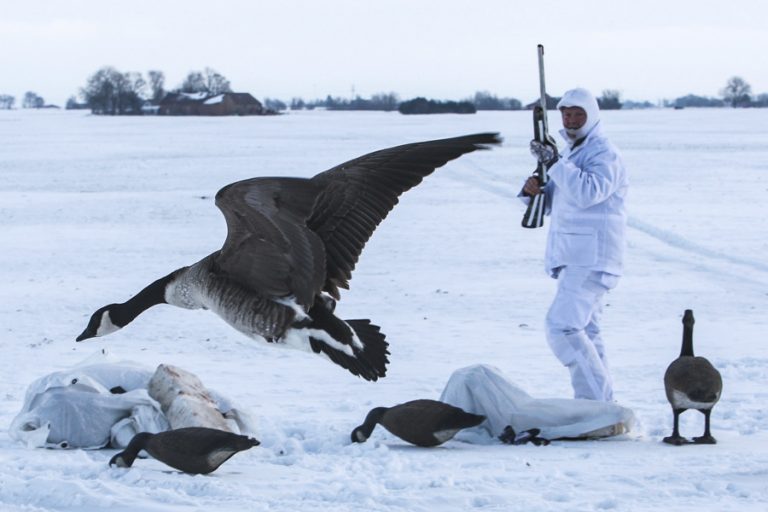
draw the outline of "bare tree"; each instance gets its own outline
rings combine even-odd
[[[397,94],[393,92],[389,93],[380,93],[374,94],[371,98],[371,102],[375,107],[376,109],[380,109],[386,111],[396,111],[399,104],[399,99]]]
[[[118,90],[121,106],[121,113],[140,113],[145,100],[146,82],[141,74],[137,72],[126,72],[121,75],[118,81]]]
[[[749,106],[751,102],[750,93],[751,95],[751,87],[745,80],[737,76],[735,76],[729,79],[725,87],[721,90],[721,94],[726,102],[731,104],[732,107],[742,107]]]
[[[622,105],[620,98],[621,94],[619,90],[609,90],[603,90],[601,97],[597,99],[600,109],[605,110],[616,110],[621,109]]]
[[[522,105],[520,101],[514,98],[500,98],[493,94],[487,91],[477,91],[473,97],[467,100],[474,104],[477,110],[518,110],[522,108]]]
[[[10,110],[15,102],[15,97],[11,95],[4,94],[0,94],[0,109]]]
[[[228,92],[232,92],[229,81],[225,77],[214,70],[207,67],[205,70],[206,86],[208,93],[212,95],[216,95]]]
[[[184,81],[181,85],[180,92],[188,93],[207,92],[205,78],[201,72],[197,71],[194,71],[189,73]]]
[[[151,95],[150,99],[153,104],[157,105],[161,101],[165,94],[164,86],[165,78],[163,71],[151,70],[148,73],[148,84],[150,89]]]
[[[197,71],[193,71],[188,74],[180,89],[181,92],[190,93],[196,93],[201,92],[212,96],[231,91],[230,82],[224,76],[212,69],[207,67],[203,72]]]
[[[44,99],[32,91],[25,92],[24,98],[22,104],[22,108],[42,108],[44,105]]]
[[[121,73],[114,68],[108,66],[100,69],[90,77],[86,86],[81,90],[81,94],[85,99],[94,114],[106,114],[110,115],[125,114],[140,114],[143,101],[143,96],[146,83],[140,73],[135,72]]]
[[[113,115],[117,113],[116,91],[116,77],[119,73],[114,67],[104,67],[95,72],[89,79],[85,87],[81,89],[81,95],[89,106],[94,114],[111,114]]]

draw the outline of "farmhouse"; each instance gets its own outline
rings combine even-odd
[[[229,92],[211,96],[206,92],[194,93],[169,93],[161,100],[158,110],[158,115],[202,115],[213,116],[236,115],[264,115],[275,114],[271,110],[264,108],[262,104],[249,93],[235,93]]]

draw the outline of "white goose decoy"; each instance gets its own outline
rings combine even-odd
[[[353,374],[374,381],[386,374],[388,344],[379,327],[366,320],[342,320],[334,315],[335,302],[340,298],[339,288],[347,289],[351,274],[369,237],[398,201],[399,195],[418,184],[437,168],[462,155],[500,143],[497,133],[482,133],[472,135],[403,145],[374,152],[347,162],[310,178],[254,178],[227,185],[216,194],[216,204],[225,216],[228,233],[222,248],[190,266],[178,269],[152,283],[124,303],[107,305],[94,312],[78,341],[109,334],[127,325],[148,308],[164,303],[188,309],[211,309],[234,328],[251,337],[324,355]]]

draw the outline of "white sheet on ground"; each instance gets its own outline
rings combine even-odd
[[[148,384],[156,372],[131,362],[113,362],[111,356],[102,351],[70,370],[59,371],[37,379],[28,386],[21,412],[12,421],[9,431],[10,437],[31,447],[99,449],[105,447],[124,448],[138,432],[156,433],[172,428],[160,405],[148,394]],[[220,412],[238,433],[255,434],[255,426],[248,415],[232,407],[229,401],[214,392],[209,392]]]
[[[509,381],[497,368],[489,365],[473,365],[455,371],[451,376],[441,396],[441,401],[461,408],[468,412],[485,415],[487,420],[478,427],[462,431],[456,438],[472,442],[483,442],[478,437],[478,430],[485,431],[485,438],[489,434],[495,438],[510,424],[517,433],[533,428],[541,429],[540,437],[547,439],[581,438],[612,425],[622,424],[625,432],[631,430],[636,422],[634,414],[631,410],[614,403],[580,399],[536,399]],[[589,437],[599,437],[593,434]]]

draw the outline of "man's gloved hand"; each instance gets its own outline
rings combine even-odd
[[[554,147],[547,145],[533,139],[530,143],[530,151],[533,156],[536,157],[539,162],[543,163],[547,163],[553,160],[557,155],[556,149]]]

